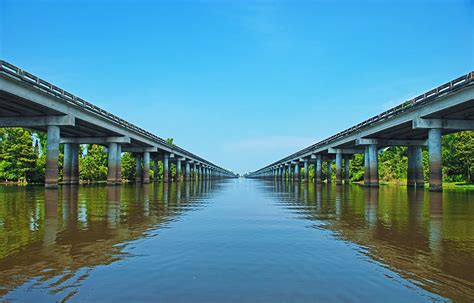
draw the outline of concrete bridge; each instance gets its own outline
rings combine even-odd
[[[163,182],[170,181],[169,168],[171,162],[176,163],[176,181],[187,180],[194,178],[206,179],[235,177],[235,174],[173,144],[86,101],[7,62],[0,60],[0,127],[24,127],[47,132],[46,169],[45,187],[55,189],[58,185],[58,157],[60,144],[64,144],[63,184],[74,184],[79,182],[78,158],[79,144],[97,144],[106,146],[108,153],[108,172],[107,183],[112,185],[121,183],[121,152],[132,152],[136,159],[136,170],[137,182],[149,183],[150,161],[154,161],[154,170],[158,172],[158,160],[163,161],[164,173]]]
[[[408,146],[408,165],[407,186],[424,187],[424,177],[422,159],[422,148],[427,146],[429,153],[429,183],[431,191],[442,191],[441,135],[464,130],[474,130],[474,71],[460,77],[431,90],[354,126],[262,168],[245,176],[252,178],[271,178],[301,180],[308,181],[308,167],[311,163],[315,163],[315,182],[320,183],[323,162],[327,162],[328,171],[332,171],[332,162],[336,161],[336,184],[341,184],[348,181],[349,173],[349,162],[353,154],[364,154],[364,163],[365,167],[364,180],[364,185],[377,187],[379,183],[377,154],[379,149],[391,146]],[[327,181],[331,183],[331,174],[327,174]],[[301,179],[301,170],[304,166],[304,175]]]

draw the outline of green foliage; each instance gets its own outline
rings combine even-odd
[[[355,154],[350,162],[349,172],[350,176],[350,181],[355,182],[362,181],[364,176],[364,156],[361,154]]]
[[[387,181],[402,180],[406,180],[408,162],[407,151],[407,147],[390,147],[381,151],[378,156],[379,168],[379,176],[380,180]]]
[[[11,181],[25,182],[29,181],[33,181],[41,177],[42,170],[37,168],[41,161],[39,161],[38,156],[33,146],[32,134],[29,130],[21,128],[5,128],[0,130],[0,179]]]
[[[443,136],[442,140],[443,148],[443,177],[446,181],[455,182],[465,181],[474,182],[474,131],[465,131]]]
[[[81,180],[86,181],[101,181],[106,180],[107,176],[107,154],[104,147],[97,145],[93,144],[87,146],[87,154],[79,159],[79,175]]]
[[[128,152],[124,152],[121,159],[121,164],[122,166],[121,171],[122,179],[127,180],[135,180],[136,172],[136,161],[132,154]]]

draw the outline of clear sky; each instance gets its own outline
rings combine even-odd
[[[420,1],[135,1],[42,1],[0,0],[0,54],[2,58],[164,138],[173,137],[177,144],[219,165],[239,173],[254,170],[368,118],[407,99],[474,69],[474,0]]]

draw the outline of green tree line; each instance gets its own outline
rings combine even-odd
[[[46,157],[45,153],[47,140],[46,134],[42,132],[38,132],[23,128],[0,128],[0,181],[8,181],[22,183],[40,183],[44,182]],[[102,146],[93,144],[80,145],[79,160],[79,177],[82,182],[91,182],[104,181],[107,179],[108,159],[106,148]],[[123,180],[135,180],[136,172],[136,161],[133,154],[126,152],[122,154],[121,162],[122,166],[121,172]],[[162,180],[163,174],[163,163],[158,160],[158,175],[154,176],[154,166],[153,161],[150,161],[150,177],[153,179],[157,178]],[[62,180],[63,152],[63,146],[60,144],[59,165],[59,179]],[[176,173],[176,168],[174,164],[170,164],[170,171],[171,177],[175,177]],[[168,138],[168,143],[173,144],[173,138]]]
[[[44,133],[22,128],[0,128],[0,180],[25,183],[32,182],[44,182],[45,166],[46,159],[43,151],[46,147],[46,137]],[[466,131],[442,136],[443,154],[443,180],[449,182],[459,182],[474,183],[474,131]],[[93,145],[81,145],[79,160],[80,181],[87,182],[105,181],[107,177],[107,152],[103,146]],[[406,181],[408,160],[406,147],[389,147],[379,151],[379,177],[382,181],[402,183]],[[136,163],[134,156],[130,153],[122,153],[122,180],[134,180]],[[363,155],[358,154],[353,157],[350,164],[350,180],[354,182],[363,180],[364,170],[364,164]],[[158,175],[154,177],[153,161],[150,161],[150,177],[161,179],[163,175],[163,163],[158,161]],[[428,181],[428,151],[423,150],[423,159],[426,181]],[[61,145],[59,160],[59,173],[61,177],[63,153]],[[171,177],[176,177],[176,165],[170,164]],[[314,179],[314,166],[310,165],[309,170],[310,179]],[[323,179],[327,174],[327,167],[323,164]],[[167,143],[174,144],[173,139],[169,138]],[[334,164],[331,173],[334,181]]]

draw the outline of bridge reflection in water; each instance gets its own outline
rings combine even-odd
[[[319,229],[330,230],[336,238],[356,244],[357,249],[380,265],[396,272],[402,277],[429,291],[460,302],[474,298],[474,203],[468,203],[474,199],[472,192],[466,191],[447,191],[443,193],[392,186],[377,188],[366,188],[355,185],[338,186],[329,184],[302,184],[298,182],[272,181],[262,181],[273,197],[278,199],[283,206],[302,219],[312,221],[311,227]]]
[[[48,288],[50,294],[61,294],[56,298],[64,300],[74,295],[78,286],[88,277],[90,271],[99,265],[108,265],[118,260],[126,259],[129,255],[126,248],[135,240],[155,236],[172,221],[180,220],[181,216],[187,212],[199,209],[210,201],[209,197],[216,188],[215,181],[200,181],[198,182],[146,184],[142,185],[126,185],[118,187],[94,186],[80,186],[63,187],[59,190],[45,190],[41,187],[36,188],[9,186],[0,187],[0,256],[0,298],[17,287],[28,289],[37,288]]]

